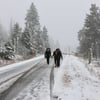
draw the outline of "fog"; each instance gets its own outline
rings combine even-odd
[[[65,0],[0,0],[0,23],[2,23],[5,28],[9,29],[10,21],[18,22],[20,25],[20,26],[24,28],[25,18],[25,16],[32,2],[34,2],[35,5],[38,11],[40,18],[40,23],[42,28],[45,25],[47,27],[49,35],[56,41],[57,40],[59,40],[60,44],[62,49],[66,49],[70,47],[70,48],[74,49],[77,48],[78,44],[78,36],[77,38],[78,32],[82,27],[84,23],[84,19],[86,18],[86,14],[90,13],[89,12],[90,7],[92,3],[96,3],[99,8],[100,6],[100,0]]]

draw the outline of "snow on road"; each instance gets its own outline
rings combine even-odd
[[[20,75],[17,74],[21,73],[21,69],[22,71],[23,72],[29,70],[33,65],[34,67],[34,64],[41,60],[42,58],[43,60],[43,55],[41,56],[35,57],[32,59],[27,60],[20,62],[8,65],[0,67],[0,82],[4,81],[8,79],[10,79],[8,78],[12,76],[13,77],[15,75],[19,75],[14,78],[8,81],[1,85],[0,83],[0,93],[7,89],[20,77],[23,73]]]
[[[61,66],[56,75],[55,83],[54,88],[54,95],[58,95],[61,100],[100,100],[100,81],[96,76],[94,72],[94,75],[92,70],[92,74],[88,69],[83,62],[81,62],[79,58],[72,56],[66,56],[66,57],[63,62]]]
[[[99,79],[93,70],[91,71],[89,67],[94,67],[93,65],[91,66],[88,65],[88,66],[78,58],[74,56],[68,55],[64,58],[64,59],[60,67],[61,68],[55,68],[54,71],[54,81],[55,79],[53,93],[54,96],[59,96],[57,97],[61,99],[55,99],[58,100],[100,100],[100,81]],[[49,78],[50,78],[49,74],[50,74],[49,70],[48,70],[43,78],[42,76],[41,79],[38,83],[37,81],[35,86],[34,87],[35,80],[28,86],[15,98],[12,100],[50,100],[50,91],[49,87],[50,85]],[[98,68],[99,69],[100,71],[100,68]],[[51,67],[50,65],[49,67]]]
[[[49,81],[50,73],[50,68],[51,70],[50,66],[47,65],[48,69],[47,71],[46,69],[45,76],[40,75],[42,76],[38,82],[35,80],[31,81],[33,82],[31,83],[20,93],[19,94],[16,98],[12,99],[15,100],[50,100],[50,94],[49,87],[50,79]]]

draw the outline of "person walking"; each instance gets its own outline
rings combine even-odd
[[[62,55],[62,53],[60,49],[58,47],[53,53],[54,59],[55,67],[60,67],[60,59],[63,58]]]
[[[47,48],[45,52],[45,57],[47,61],[47,64],[49,64],[49,62],[51,55],[51,49],[49,48]]]

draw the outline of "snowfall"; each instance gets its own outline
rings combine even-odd
[[[100,66],[97,66],[95,63],[89,64],[81,58],[73,56],[74,55],[66,55],[63,59],[59,68],[54,68],[54,79],[53,92],[52,90],[53,97],[58,97],[55,99],[52,100],[100,100]],[[50,74],[47,74],[51,72],[50,71],[49,69],[47,73],[44,77],[41,77],[41,79],[37,84],[36,82],[36,86],[32,85],[35,83],[35,80],[34,80],[19,93],[18,96],[13,99],[14,100],[51,100],[50,97]],[[50,65],[46,67],[53,67],[51,63]]]

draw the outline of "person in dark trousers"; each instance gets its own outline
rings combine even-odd
[[[45,57],[47,61],[47,64],[49,64],[49,62],[51,55],[51,49],[49,48],[47,48],[45,52]]]
[[[59,67],[60,65],[60,60],[62,57],[63,59],[62,54],[59,48],[57,48],[53,53],[54,59],[55,67]]]

